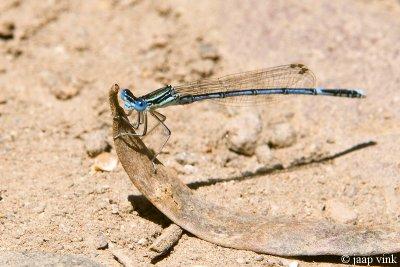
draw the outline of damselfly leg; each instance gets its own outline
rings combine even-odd
[[[161,124],[164,128],[166,131],[167,135],[160,148],[154,155],[151,161],[153,166],[154,172],[156,172],[156,168],[155,161],[157,157],[162,151],[164,147],[168,141],[170,137],[171,133],[170,129],[165,125],[164,121],[166,120],[166,116],[156,111],[149,111],[152,116],[156,119],[157,123],[148,131],[147,129],[148,123],[147,117],[147,113],[146,111],[144,112],[138,112],[137,122],[133,124],[130,123],[126,118],[118,116],[114,117],[114,119],[122,119],[127,123],[134,129],[138,129],[141,124],[143,124],[143,131],[140,133],[134,133],[130,132],[120,133],[118,135],[114,136],[114,139],[121,138],[119,137],[127,136],[144,137],[150,133]]]
[[[166,131],[167,136],[166,137],[158,152],[155,153],[152,159],[152,161],[154,172],[156,172],[156,168],[155,161],[157,157],[162,151],[164,147],[168,141],[171,135],[171,132],[169,128],[165,125],[164,121],[166,120],[166,116],[158,112],[153,110],[154,111],[149,111],[152,116],[158,121],[156,125],[151,129],[151,131],[154,130],[157,126],[161,124],[163,126]]]
[[[134,129],[137,130],[139,127],[143,122],[143,114],[140,113],[142,112],[137,111],[137,118],[135,123],[131,124]],[[133,110],[129,110],[127,113],[128,118],[131,114],[132,114]]]
[[[147,133],[147,113],[145,112],[138,112],[138,120],[137,124],[139,125],[142,124],[144,125],[142,133],[134,133],[130,132],[120,133],[118,135],[114,136],[114,139],[121,138],[119,137],[126,136],[132,136],[141,137],[146,135]],[[113,118],[116,119],[121,119],[121,118],[133,128],[136,129],[135,126],[130,123],[126,118],[118,116],[117,116]],[[141,119],[140,119],[142,116],[142,122]]]
[[[160,125],[160,123],[165,121],[166,120],[166,116],[154,110],[150,112],[154,115],[158,117],[157,120],[156,126],[155,124],[149,131],[148,131],[146,136],[148,135]]]

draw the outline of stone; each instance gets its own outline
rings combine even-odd
[[[102,233],[101,233],[97,235],[95,239],[94,237],[93,243],[96,249],[100,250],[108,248],[108,242],[104,234]]]
[[[107,132],[103,130],[97,130],[92,132],[91,132],[85,136],[84,141],[86,152],[90,157],[94,157],[102,153],[103,152],[108,152],[111,148],[111,147],[107,141]]]
[[[220,58],[218,51],[214,45],[207,43],[201,43],[199,46],[199,50],[200,56],[202,59],[206,59],[217,60]]]
[[[185,165],[189,164],[190,165],[196,165],[199,161],[199,156],[194,153],[184,151],[184,152],[177,153],[175,156],[175,160],[180,164],[184,166]]]
[[[256,147],[258,139],[262,129],[262,122],[259,114],[252,112],[247,112],[245,113],[240,113],[236,116],[229,120],[226,126],[227,136],[227,145],[230,150],[242,155],[252,156],[255,152]]]
[[[126,201],[122,201],[119,205],[119,209],[120,209],[122,213],[129,214],[133,212],[134,210],[133,205],[132,207],[132,203],[127,200]]]
[[[110,153],[106,152],[104,152],[96,157],[95,160],[95,164],[94,162],[93,169],[96,171],[104,171],[109,172],[113,171],[116,167],[118,163],[118,161],[116,157]]]
[[[198,168],[192,165],[187,164],[183,166],[182,171],[183,173],[188,175],[196,173],[198,173]]]
[[[207,77],[213,74],[215,65],[214,61],[209,59],[205,59],[207,60],[202,60],[194,62],[191,66],[194,73],[200,74],[200,76],[205,77]]]
[[[273,126],[272,131],[272,135],[269,141],[270,145],[273,147],[281,148],[288,147],[292,145],[296,142],[296,134],[292,126],[288,123],[281,123]]]
[[[118,214],[119,212],[119,208],[117,204],[111,204],[111,213],[114,214]]]
[[[12,22],[7,21],[3,22],[0,22],[0,39],[5,40],[13,39],[14,38],[15,24]]]
[[[156,10],[160,16],[167,16],[171,13],[172,9],[172,8],[168,2],[161,1],[161,2],[157,3],[159,4],[155,7],[156,9]]]
[[[167,46],[168,44],[168,40],[167,36],[163,35],[155,35],[153,38],[151,46],[151,48],[163,48]]]
[[[0,95],[0,105],[3,105],[7,103],[7,98],[6,100],[5,96]],[[1,69],[0,71],[1,73]]]
[[[149,242],[147,238],[142,238],[138,240],[137,243],[142,246],[146,246],[150,243]]]
[[[46,204],[44,203],[39,203],[38,206],[37,206],[32,210],[36,213],[39,214],[44,212],[46,208]]]
[[[50,91],[57,99],[62,100],[67,100],[72,98],[77,95],[80,91],[80,88],[72,86],[66,86],[64,87],[53,87]]]
[[[254,259],[257,261],[259,261],[259,262],[264,260],[264,256],[262,255],[256,255]]]
[[[110,189],[109,185],[96,185],[95,190],[94,188],[94,193],[99,194],[103,194],[110,190]]]
[[[132,252],[126,249],[117,249],[115,248],[111,250],[111,252],[117,261],[123,266],[129,267],[134,266],[138,266],[139,264],[134,257],[131,256]]]
[[[84,81],[65,73],[60,73],[49,71],[43,71],[39,74],[41,79],[42,84],[49,89],[50,93],[60,100],[68,100],[78,95],[87,81]]]
[[[96,267],[105,266],[86,257],[79,255],[75,255],[69,254],[63,255],[51,253],[39,252],[28,252],[26,251],[22,252],[0,251],[0,266],[75,266]]]
[[[255,151],[255,154],[259,163],[266,165],[270,164],[273,159],[273,154],[269,146],[265,144],[265,145],[258,146]]]
[[[236,259],[236,262],[241,265],[248,264],[249,262],[249,260],[242,257],[240,257]]]

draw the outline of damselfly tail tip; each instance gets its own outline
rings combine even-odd
[[[357,96],[357,97],[362,98],[366,98],[366,92],[365,94],[364,90],[360,89],[355,89],[354,91],[356,92]]]

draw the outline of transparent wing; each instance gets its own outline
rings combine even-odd
[[[313,88],[315,85],[315,77],[311,70],[309,70],[304,64],[292,64],[235,74],[229,75],[214,79],[206,79],[184,84],[174,87],[176,94],[177,92],[180,96],[205,94],[219,92],[224,92],[236,90],[259,89],[286,88]],[[278,101],[283,98],[288,97],[283,95],[259,95],[255,96],[241,96],[218,99],[212,99],[218,103],[238,106],[243,105],[254,105]]]

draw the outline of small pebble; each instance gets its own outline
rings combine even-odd
[[[122,0],[118,3],[122,6],[125,7],[132,6],[138,3],[140,1],[138,0]]]
[[[264,164],[268,164],[272,162],[273,156],[272,152],[268,145],[261,145],[256,148],[255,152],[258,162]]]
[[[187,175],[193,174],[198,172],[198,168],[194,166],[187,164],[188,165],[184,165],[182,171],[185,174],[189,174]]]
[[[256,255],[255,258],[256,261],[263,261],[264,260],[264,256],[260,255]]]
[[[296,142],[296,134],[292,126],[288,123],[281,123],[273,126],[272,131],[272,135],[269,141],[272,147],[277,147],[279,148],[288,147],[292,145]]]
[[[14,233],[13,235],[16,239],[20,239],[25,233],[25,230],[21,229],[17,229]]]
[[[350,207],[344,203],[338,200],[332,199],[327,201],[326,207],[326,211],[327,211],[329,217],[336,221],[340,223],[352,223],[356,221],[358,216],[357,215],[355,211]]]
[[[132,257],[131,252],[125,249],[115,249],[115,248],[111,250],[111,252],[117,261],[123,266],[129,267],[134,266],[138,266],[138,264],[135,259],[136,258]]]
[[[122,201],[119,205],[119,208],[123,214],[124,213],[129,214],[133,212],[134,208],[133,209],[132,203],[127,200],[126,201]]]
[[[118,214],[119,213],[119,209],[117,204],[111,204],[111,213],[114,214]]]
[[[93,169],[96,171],[105,171],[109,172],[113,171],[116,167],[118,163],[118,161],[116,157],[110,153],[107,152],[103,152],[95,158],[95,164],[94,162]]]
[[[12,39],[14,36],[15,24],[12,22],[8,22],[9,21],[5,22],[1,22],[0,25],[0,39],[7,40]]]
[[[6,100],[5,96],[0,95],[0,105],[6,104],[7,102],[7,98]]]
[[[102,233],[100,233],[94,240],[94,244],[96,248],[97,249],[101,250],[102,249],[106,249],[108,246],[108,242],[104,234]]]
[[[66,74],[62,74],[54,72],[46,71],[42,71],[40,74],[41,82],[42,80],[43,85],[49,89],[50,93],[60,100],[67,100],[77,96],[85,84],[86,82],[75,77],[70,76]]]
[[[45,211],[46,205],[45,203],[39,203],[41,204],[37,204],[39,205],[33,209],[34,212],[38,214],[43,213]]]
[[[245,264],[249,263],[249,261],[241,257],[240,257],[236,259],[236,262],[239,264]]]
[[[175,159],[179,164],[183,165],[187,165],[187,164],[191,165],[195,165],[199,162],[199,158],[198,157],[195,153],[185,152],[180,152],[175,155]]]
[[[97,203],[97,209],[100,210],[107,209],[107,208],[110,203],[109,204],[109,199],[105,198],[107,199],[100,199]]]
[[[85,136],[84,140],[85,148],[87,153],[90,157],[94,157],[102,153],[103,152],[109,151],[111,147],[107,141],[107,132],[103,130],[98,130],[90,133]]]
[[[168,42],[168,38],[166,36],[162,35],[156,35],[158,36],[154,36],[152,41],[151,48],[163,48],[167,46]]]
[[[206,44],[202,43],[199,46],[199,50],[200,56],[203,60],[204,59],[218,60],[220,56],[216,48],[211,44]]]
[[[142,238],[138,240],[137,243],[142,246],[145,246],[149,244],[149,242],[147,238]]]
[[[259,114],[247,112],[246,113],[242,113],[230,119],[226,125],[227,133],[227,145],[229,149],[239,154],[243,154],[249,156],[254,155],[259,135],[261,133],[262,127],[262,123]]]
[[[95,188],[94,192],[97,194],[103,194],[107,192],[108,190],[109,192],[110,187],[107,185],[97,185]]]
[[[203,77],[207,77],[213,74],[215,65],[214,61],[207,59],[205,60],[203,60],[197,61],[191,65],[192,69],[193,72],[196,73],[200,74]]]
[[[166,2],[161,2],[155,7],[157,8],[155,8],[157,12],[158,12],[160,16],[167,16],[171,13],[172,9],[172,7]]]
[[[353,197],[357,194],[359,190],[358,189],[355,185],[346,185],[345,189],[344,187],[344,191],[343,193],[344,195],[349,197]]]
[[[79,94],[80,88],[75,87],[71,86],[67,86],[65,87],[54,87],[50,90],[51,92],[57,99],[62,100],[67,100]]]
[[[288,266],[291,267],[298,267],[299,265],[297,261],[293,261],[291,262],[290,262]]]
[[[61,223],[62,224],[58,224],[60,225],[58,226],[61,231],[68,234],[71,232],[71,226]]]

